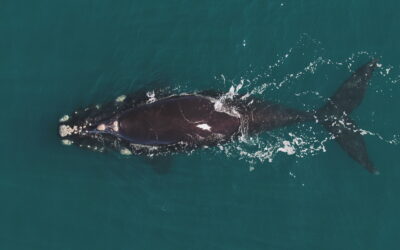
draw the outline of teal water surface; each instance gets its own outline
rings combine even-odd
[[[0,135],[0,249],[302,249],[398,249],[400,243],[399,154],[400,63],[399,1],[345,0],[252,1],[224,0],[187,1],[181,0],[157,1],[59,0],[15,1],[2,0],[0,4]],[[172,170],[163,176],[154,172],[148,162],[139,157],[123,157],[117,154],[98,153],[62,145],[57,134],[58,119],[63,115],[90,104],[108,101],[156,82],[171,86],[178,93],[212,88],[228,92],[230,88],[301,109],[313,109],[321,105],[350,73],[372,57],[379,58],[380,63],[362,104],[353,114],[353,118],[364,129],[370,132],[365,138],[370,154],[381,174],[374,177],[353,161],[331,140],[319,125],[298,125],[217,148],[172,156]],[[294,147],[295,153],[282,152],[282,141],[294,142],[297,137],[305,143]]]

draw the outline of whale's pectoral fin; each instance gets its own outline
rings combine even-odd
[[[173,164],[173,161],[172,156],[166,156],[159,156],[147,157],[145,158],[145,162],[150,165],[155,172],[161,175],[168,174],[172,168]]]
[[[373,163],[369,159],[365,143],[363,137],[354,121],[350,119],[349,115],[362,101],[368,82],[372,75],[378,61],[374,59],[362,66],[347,79],[325,105],[316,112],[317,118],[322,124],[334,137],[344,151],[356,161],[365,167],[369,171],[378,175],[379,172],[373,167]]]

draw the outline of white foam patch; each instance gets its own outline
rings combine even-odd
[[[238,95],[240,89],[243,87],[244,83],[242,80],[237,86],[231,86],[228,92],[223,95],[219,98],[218,99],[210,98],[210,101],[214,103],[214,109],[218,112],[226,113],[227,114],[234,117],[240,118],[241,116],[239,112],[231,105],[225,105],[226,100],[230,99],[231,100],[236,96]]]
[[[204,123],[202,124],[198,124],[196,127],[200,128],[204,130],[211,131],[211,128],[208,124]]]
[[[146,93],[147,97],[149,98],[147,102],[148,103],[152,103],[156,101],[157,100],[155,96],[155,92],[154,91],[150,91]]]
[[[224,104],[224,100],[223,99],[219,99],[217,100],[213,100],[214,102],[214,109],[218,112],[225,113],[231,116],[239,118],[241,117],[240,114],[235,108]]]
[[[289,141],[283,141],[283,144],[284,146],[280,148],[279,147],[277,151],[279,152],[283,152],[289,154],[287,155],[292,155],[296,153],[296,151],[294,147],[293,147]]]

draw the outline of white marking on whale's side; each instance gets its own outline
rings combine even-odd
[[[203,124],[198,124],[196,127],[200,128],[204,130],[211,131],[211,127],[207,124],[205,123],[201,123]]]

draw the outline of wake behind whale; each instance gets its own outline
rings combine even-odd
[[[327,129],[347,154],[372,173],[379,174],[368,156],[366,146],[359,128],[349,116],[353,110],[359,106],[364,96],[368,82],[377,64],[377,60],[372,60],[359,68],[344,82],[324,106],[317,110],[310,112],[301,111],[254,97],[246,100],[240,96],[232,98],[224,98],[221,94],[214,91],[209,91],[187,94],[175,94],[159,93],[157,101],[153,95],[136,93],[128,96],[121,96],[113,102],[102,106],[96,105],[63,117],[60,121],[59,134],[64,144],[69,145],[74,144],[94,150],[101,151],[114,148],[124,154],[131,154],[154,155],[175,152],[190,151],[200,147],[208,147],[227,143],[244,135],[252,135],[303,122],[317,122]]]

